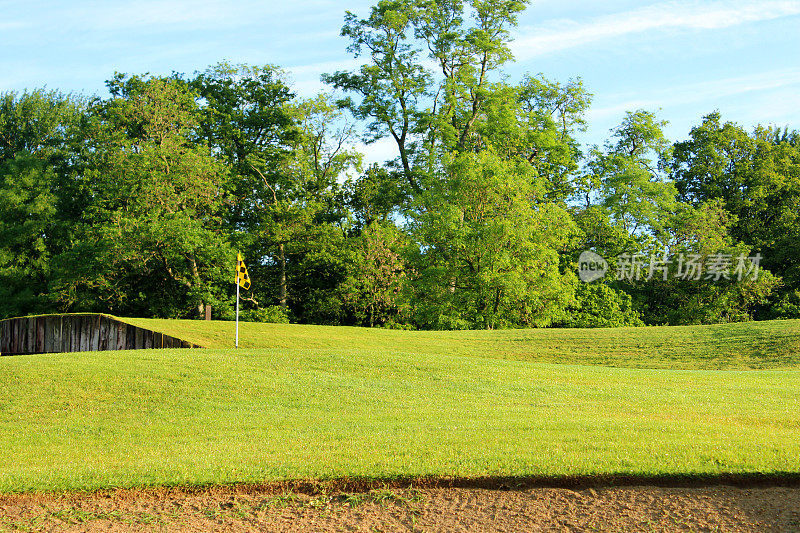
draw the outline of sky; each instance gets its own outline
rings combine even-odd
[[[751,129],[759,123],[800,130],[800,0],[639,0],[535,0],[519,18],[512,47],[516,62],[506,67],[511,83],[529,72],[563,82],[579,76],[594,97],[588,116],[589,128],[580,138],[586,145],[601,144],[629,110],[645,109],[670,122],[665,131],[670,140],[684,140],[705,114],[718,110],[724,119]],[[346,52],[347,40],[339,35],[346,9],[364,17],[375,0],[302,0],[277,2],[249,0],[143,0],[127,2],[113,0],[19,1],[0,0],[0,92],[42,88],[106,97],[105,83],[115,72],[169,74],[174,71],[190,75],[222,60],[256,65],[273,64],[288,70],[296,93],[306,98],[330,89],[319,81],[320,74],[354,68],[359,64]],[[394,157],[390,142],[365,147],[368,162]]]

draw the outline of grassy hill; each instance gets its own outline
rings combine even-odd
[[[800,472],[800,373],[796,348],[800,326],[797,321],[701,327],[606,330],[535,330],[484,332],[412,332],[302,326],[243,324],[241,349],[229,349],[232,323],[129,320],[134,323],[210,346],[204,350],[151,350],[0,357],[0,492],[101,488],[105,487],[271,481],[297,478],[518,475],[779,473]]]
[[[485,331],[409,331],[331,326],[240,323],[240,346],[244,349],[261,348],[339,350],[381,350],[393,353],[441,355],[466,355],[527,361],[640,368],[703,369],[756,369],[800,367],[800,319],[701,326],[589,329],[536,329]],[[119,318],[134,325],[151,329],[210,348],[234,348],[234,322]]]

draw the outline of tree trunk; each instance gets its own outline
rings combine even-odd
[[[279,291],[279,296],[280,306],[285,310],[287,306],[287,294],[286,271],[286,261],[284,244],[282,242],[279,246],[279,260],[280,268]]]
[[[193,283],[188,285],[191,287],[199,285],[200,279],[199,271],[196,259],[193,253],[190,257],[190,262],[192,273]],[[205,317],[205,303],[201,300],[198,304],[197,311],[198,309],[198,314],[201,319]]]

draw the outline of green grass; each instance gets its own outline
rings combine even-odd
[[[240,346],[247,349],[260,348],[333,350],[340,354],[353,350],[375,350],[395,354],[462,355],[565,364],[581,364],[637,368],[693,369],[745,369],[800,368],[800,319],[705,326],[594,329],[554,329],[434,332],[430,331],[405,331],[349,327],[240,323]],[[233,322],[120,318],[128,323],[162,332],[210,348],[234,348],[234,326]]]
[[[0,492],[273,481],[306,478],[432,476],[550,476],[611,474],[654,475],[800,472],[800,371],[797,367],[796,345],[800,322],[789,321],[712,327],[474,332],[410,332],[303,326],[243,324],[243,349],[151,350],[0,357]],[[228,343],[231,323],[129,320],[134,323],[212,346]]]

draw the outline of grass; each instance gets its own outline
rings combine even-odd
[[[783,320],[719,325],[599,329],[555,329],[480,331],[408,331],[349,327],[244,323],[240,323],[240,346],[247,349],[258,348],[333,350],[343,354],[353,350],[375,350],[395,354],[464,355],[525,361],[637,368],[694,369],[745,369],[800,368],[800,320]],[[234,348],[234,326],[233,322],[120,318],[131,324],[161,332],[210,348]]]
[[[226,349],[231,323],[130,320],[134,323],[216,348],[201,350],[151,350],[0,357],[0,492],[75,490],[156,485],[188,485],[350,477],[383,478],[414,476],[550,476],[612,474],[651,475],[800,472],[800,373],[796,349],[800,322],[792,321],[705,327],[604,330],[534,330],[487,332],[411,332],[306,326],[243,324],[243,349]]]

